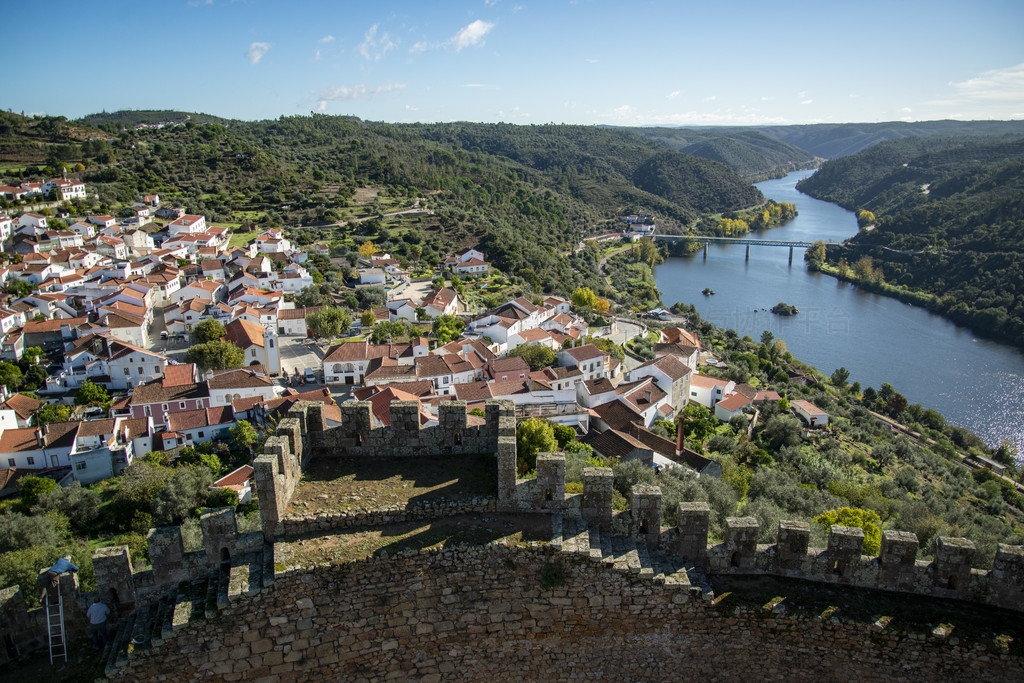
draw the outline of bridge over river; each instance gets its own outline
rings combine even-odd
[[[679,235],[655,234],[652,239],[663,241],[682,241],[700,243],[704,244],[704,257],[707,258],[708,244],[733,244],[746,246],[746,257],[749,261],[749,250],[751,245],[775,247],[789,247],[789,262],[792,264],[793,248],[809,248],[814,242],[791,240],[782,240],[747,238],[735,238],[697,235]],[[832,241],[822,241],[827,245],[841,244],[840,242]]]

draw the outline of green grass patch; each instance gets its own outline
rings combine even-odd
[[[250,233],[233,233],[229,241],[229,248],[246,246],[256,239],[257,233],[252,232]]]

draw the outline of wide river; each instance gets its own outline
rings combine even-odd
[[[667,306],[677,301],[694,304],[705,319],[758,340],[765,329],[784,340],[794,356],[828,375],[841,365],[851,371],[850,381],[877,388],[888,381],[911,402],[940,411],[949,422],[966,427],[994,446],[1008,438],[1024,453],[1024,354],[1013,348],[977,337],[970,331],[925,310],[861,290],[832,277],[807,271],[801,249],[794,250],[792,266],[786,248],[751,246],[748,262],[743,246],[711,245],[705,260],[702,252],[690,257],[672,258],[654,270],[657,283]],[[750,236],[757,239],[814,241],[818,239],[840,241],[857,233],[855,214],[835,205],[812,198],[795,190],[796,183],[814,171],[798,171],[780,179],[756,184],[767,198],[795,203],[800,214],[790,224]],[[780,301],[797,306],[800,312],[791,318],[776,316],[767,310]],[[712,297],[700,293],[707,287],[715,291]]]

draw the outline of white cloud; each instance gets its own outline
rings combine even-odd
[[[703,102],[706,102],[718,100],[716,95],[712,95],[702,99]]]
[[[317,50],[316,48],[314,56],[313,61],[317,61],[321,59],[321,52],[318,48]]]
[[[483,44],[484,37],[494,28],[495,24],[478,19],[459,30],[448,42],[455,47],[456,51],[460,51],[464,48]]]
[[[525,9],[525,5],[518,4],[513,6],[512,11],[513,13],[517,13]]]
[[[904,107],[900,109],[900,112],[907,113],[912,113],[913,110],[911,108],[907,107]]]
[[[271,43],[261,42],[253,42],[250,45],[246,53],[247,57],[251,64],[255,65],[262,59],[269,50],[271,46]]]
[[[808,99],[801,101],[800,105],[807,105],[812,104],[814,100],[812,99]]]
[[[1000,101],[1008,100],[1013,101],[1024,101],[1024,63],[1010,67],[987,71],[966,81],[949,83],[959,97],[971,100]]]
[[[409,52],[414,54],[428,50],[431,46],[425,41],[419,41],[414,43],[410,49]]]
[[[411,105],[406,104],[408,105],[404,105],[404,109],[407,111],[419,111],[419,108]]]
[[[326,101],[343,100],[372,99],[378,95],[390,92],[402,90],[407,86],[403,82],[372,87],[364,85],[331,87],[326,88],[315,98],[319,101],[318,110],[322,111],[326,106]]]
[[[328,34],[322,38],[317,42],[320,44],[326,44],[334,42],[335,38],[333,35]]]
[[[675,99],[676,98],[681,94],[681,91],[677,90],[670,93],[666,96],[666,99],[671,100]]]
[[[358,48],[360,54],[367,60],[378,61],[389,51],[395,47],[395,44],[388,33],[384,32],[378,38],[377,34],[379,25],[375,24],[367,30],[364,41]]]
[[[597,64],[595,63],[600,63],[601,60],[592,58],[588,58],[584,60],[588,63]]]
[[[475,83],[467,83],[462,85],[463,88],[483,88],[494,89],[497,87],[489,84]]]

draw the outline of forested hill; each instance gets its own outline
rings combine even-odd
[[[985,137],[981,138],[911,138],[881,143],[856,155],[829,161],[814,175],[798,184],[799,189],[817,198],[833,201],[853,210],[874,212],[878,228],[857,234],[846,248],[828,252],[830,263],[844,257],[851,264],[867,253],[880,273],[870,273],[869,277],[938,296],[929,306],[978,331],[1024,347],[1024,137]]]
[[[730,128],[690,129],[649,127],[626,129],[656,141],[671,149],[696,156],[722,162],[744,177],[757,180],[769,177],[780,177],[792,170],[814,166],[816,162],[815,156],[804,150],[758,131]]]
[[[754,129],[766,135],[799,148],[819,157],[830,159],[855,154],[879,142],[904,138],[930,136],[961,136],[1014,134],[1024,136],[1024,121],[944,121],[824,124],[755,127]]]
[[[656,143],[624,130],[572,125],[518,126],[507,124],[450,123],[403,126],[418,132],[426,139],[470,152],[482,152],[511,160],[545,174],[558,186],[584,201],[606,205],[650,202],[642,196],[646,192],[668,202],[662,210],[684,220],[699,213],[724,211],[728,207],[751,206],[764,200],[759,192],[724,165],[691,155],[668,153]]]
[[[196,124],[216,123],[222,125],[233,124],[232,120],[202,113],[185,112],[174,110],[121,110],[114,112],[105,112],[86,116],[79,120],[85,124],[98,127],[111,124],[118,126],[133,127],[140,125],[175,124],[183,124],[190,121]]]
[[[120,113],[103,115],[102,129],[59,117],[27,118],[4,112],[0,119],[0,149],[9,150],[0,160],[14,167],[26,161],[46,166],[21,169],[23,176],[51,177],[63,167],[82,167],[81,178],[99,190],[101,209],[151,193],[219,222],[289,225],[329,224],[338,220],[358,188],[375,188],[392,196],[423,197],[439,227],[437,242],[423,246],[428,253],[457,246],[481,246],[500,271],[523,276],[537,290],[558,291],[581,284],[597,285],[596,265],[575,254],[563,259],[586,235],[607,231],[624,212],[653,212],[663,230],[680,230],[695,223],[701,215],[733,211],[761,204],[765,199],[755,187],[721,163],[676,152],[627,131],[568,125],[530,126],[472,124],[391,124],[363,121],[353,117],[319,115],[283,117],[270,121],[196,124],[196,114],[182,125],[134,130],[138,112],[127,112],[126,124],[114,124]],[[47,136],[30,137],[45,123]]]

